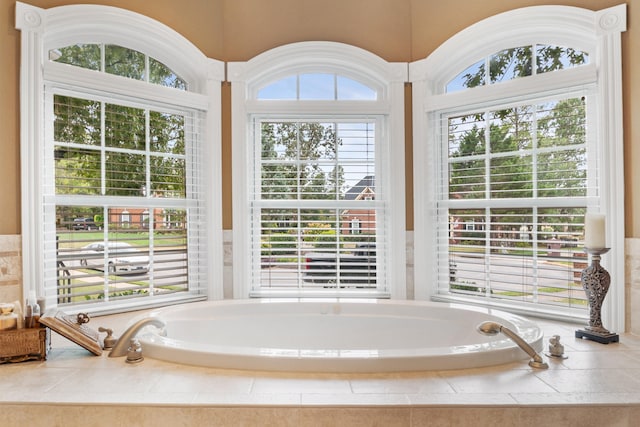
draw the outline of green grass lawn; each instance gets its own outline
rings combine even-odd
[[[93,241],[104,241],[104,231],[88,231],[76,232],[70,231],[68,232],[58,232],[58,241],[60,248],[73,249],[80,248]],[[145,247],[149,247],[149,234],[147,231],[137,232],[111,232],[107,234],[110,241],[124,240],[134,246]],[[179,234],[175,233],[171,234],[158,233],[153,236],[154,246],[186,246],[186,238],[184,234]]]

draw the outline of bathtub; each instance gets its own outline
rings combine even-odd
[[[497,321],[517,333],[538,352],[542,349],[543,334],[537,325],[522,317],[494,310],[453,304],[414,301],[346,299],[312,300],[257,299],[213,301],[185,304],[156,310],[146,315],[161,318],[167,325],[161,330],[151,326],[144,327],[138,334],[144,356],[177,363],[218,368],[252,370],[320,372],[381,372],[442,370],[488,366],[526,360],[530,357],[503,334],[491,337],[477,333],[476,326],[484,321]]]

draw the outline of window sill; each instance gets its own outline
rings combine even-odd
[[[311,290],[270,290],[262,289],[260,290],[254,290],[249,292],[249,298],[324,298],[365,298],[369,299],[373,298],[380,299],[388,299],[392,295],[388,292],[376,290],[369,291],[325,289]]]
[[[541,318],[564,322],[577,323],[588,323],[589,311],[575,310],[569,310],[565,307],[562,307],[563,313],[556,307],[544,308],[540,306],[528,306],[512,301],[493,301],[495,300],[480,301],[476,298],[468,298],[450,295],[434,295],[429,299],[436,302],[454,303],[499,310],[523,316]]]
[[[56,307],[68,314],[76,314],[82,312],[87,312],[94,316],[99,316],[115,314],[146,309],[152,309],[166,306],[201,301],[208,299],[206,295],[187,294],[183,295],[160,296],[151,298],[133,299],[115,301],[98,304],[77,304],[65,306],[60,306]]]

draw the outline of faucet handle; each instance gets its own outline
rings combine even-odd
[[[89,322],[90,321],[90,317],[88,313],[78,313],[76,317],[76,320],[77,324],[81,325]]]
[[[140,343],[137,338],[132,338],[130,341],[130,345],[127,350],[127,356],[125,361],[128,363],[136,363],[140,362],[145,359],[142,354],[142,348]]]
[[[117,341],[117,339],[116,338],[112,336],[113,332],[113,330],[109,328],[99,327],[98,330],[100,332],[106,332],[107,334],[103,341],[103,348],[106,350],[111,350]]]

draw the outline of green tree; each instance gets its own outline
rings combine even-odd
[[[533,61],[534,55],[536,73],[541,74],[585,64],[590,60],[588,53],[571,48],[553,45],[530,45],[506,49],[489,56],[489,80],[491,84],[499,82],[532,75],[534,65]],[[485,61],[483,60],[475,67],[470,68],[474,70],[462,76],[463,86],[470,88],[487,84],[487,79]]]
[[[147,193],[173,197],[182,197],[186,196],[185,160],[185,119],[183,115],[164,113],[111,103],[59,95],[54,95],[54,140],[60,144],[55,147],[57,192],[65,194],[103,194],[109,195],[128,196],[139,196]],[[58,62],[144,81],[148,75],[149,82],[182,89],[186,87],[183,81],[164,65],[134,50],[114,45],[81,44],[64,47],[50,52],[50,58]],[[92,148],[100,147],[104,140],[105,152]],[[120,150],[134,150],[126,153]],[[147,184],[147,174],[151,180]]]
[[[584,195],[584,184],[586,176],[584,143],[586,127],[586,112],[584,99],[573,98],[546,103],[532,110],[533,106],[523,106],[493,111],[489,127],[490,151],[494,156],[491,162],[491,197],[527,197],[531,195],[532,169],[533,159],[529,152],[533,147],[532,136],[536,136],[537,148],[562,147],[545,151],[537,155],[538,173],[536,177],[541,197],[558,197]],[[531,75],[535,63],[536,74],[551,72],[586,64],[589,60],[588,53],[571,48],[553,45],[531,45],[506,49],[489,56],[489,82],[493,83]],[[459,118],[450,131],[450,156],[455,157],[469,157],[469,161],[453,163],[450,181],[450,191],[464,197],[484,197],[480,190],[483,180],[480,170],[482,161],[471,156],[484,153],[484,135],[482,126],[487,127],[483,112]],[[487,79],[485,65],[483,60],[478,67],[470,67],[473,71],[463,76],[463,85],[469,88],[486,84]],[[465,129],[461,135],[454,135],[458,128],[472,121],[479,123],[478,127]],[[536,120],[536,129],[532,128],[534,113]],[[495,156],[496,152],[508,154]],[[575,145],[575,150],[566,148]]]
[[[187,88],[186,82],[178,76],[165,65],[158,61],[142,53],[122,46],[98,44],[78,44],[51,50],[49,54],[50,60],[96,71],[103,71],[107,73],[139,80],[146,80],[148,75],[148,81],[152,83],[183,90]],[[102,59],[104,52],[104,65]],[[146,63],[148,58],[148,67]]]
[[[538,146],[543,147],[562,147],[566,149],[554,150],[540,154],[539,163],[545,166],[538,169],[539,193],[540,197],[575,196],[586,196],[586,151],[584,145],[586,141],[586,107],[584,99],[578,98],[569,98],[545,105],[547,112],[538,122]]]
[[[261,195],[263,199],[299,199],[316,200],[320,199],[335,200],[344,185],[343,169],[335,161],[338,149],[342,142],[337,136],[335,125],[329,123],[307,122],[264,122],[261,127],[261,154],[262,158],[261,181]],[[267,230],[279,224],[283,225],[297,222],[297,213],[291,210],[269,210],[268,214],[263,213],[263,229]],[[327,210],[315,210],[313,214],[306,213],[303,223],[320,222],[331,218],[331,212]],[[282,216],[290,215],[287,221]]]
[[[531,151],[532,147],[531,126],[532,118],[530,106],[521,106],[493,112],[490,128],[490,150],[492,157],[490,161],[490,192],[492,198],[507,198],[532,197],[532,174],[533,168]]]
[[[485,159],[477,156],[484,156],[486,148],[485,137],[485,128],[474,125],[470,129],[463,133],[460,139],[456,141],[452,131],[450,134],[450,146],[453,145],[454,149],[449,155],[457,160],[451,164],[449,191],[452,198],[481,198],[485,197]],[[459,158],[467,159],[462,161],[458,161]]]
[[[586,115],[584,99],[572,98],[553,101],[533,106],[524,106],[489,112],[490,123],[484,121],[485,113],[450,119],[450,198],[482,198],[487,196],[487,185],[490,198],[520,198],[533,197],[535,182],[538,197],[568,197],[585,195],[586,171],[585,139]],[[491,239],[495,247],[499,239],[517,239],[517,231],[513,224],[532,224],[531,211],[513,208],[509,209],[492,210],[490,221],[492,225]],[[558,209],[537,220],[548,224],[558,224],[552,227],[554,231],[575,234],[577,230],[569,224],[580,222],[579,212],[574,209]],[[484,214],[473,210],[457,210],[456,215],[481,223],[485,221]],[[485,147],[487,130],[489,134],[489,151]],[[474,240],[475,244],[484,245],[483,240]],[[485,183],[487,175],[491,181]],[[536,150],[534,154],[534,134]],[[536,169],[533,162],[536,158]],[[534,169],[537,175],[533,176]]]

